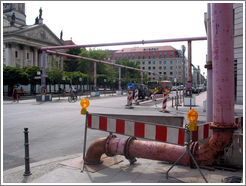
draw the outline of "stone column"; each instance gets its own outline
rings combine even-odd
[[[34,47],[34,57],[33,66],[38,66],[38,48]]]
[[[20,66],[23,67],[27,66],[27,47],[25,44],[23,47],[23,65]]]
[[[11,63],[11,67],[16,67],[16,60],[15,53],[17,44],[15,43],[11,43],[11,60],[10,58]]]

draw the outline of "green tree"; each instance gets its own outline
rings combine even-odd
[[[3,66],[3,84],[5,85],[9,85],[8,88],[8,96],[11,96],[12,94],[12,90],[14,85],[22,84],[24,85],[28,85],[29,81],[29,77],[27,73],[22,69],[18,67],[15,67]]]
[[[66,60],[64,60],[64,71],[71,72],[76,71],[78,67],[78,65],[79,59],[69,57],[68,56]],[[81,53],[81,49],[79,48],[73,48],[69,49],[66,53],[74,55],[79,55]]]

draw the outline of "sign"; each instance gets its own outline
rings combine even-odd
[[[132,83],[128,83],[127,85],[127,89],[131,88],[130,89],[131,91],[133,88],[133,84]]]
[[[41,76],[35,76],[35,79],[41,79]]]

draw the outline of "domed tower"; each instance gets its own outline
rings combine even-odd
[[[16,25],[14,26],[25,26],[26,24],[25,6],[25,3],[3,3],[3,24],[4,28],[6,26]]]

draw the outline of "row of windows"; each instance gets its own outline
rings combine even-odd
[[[168,53],[166,51],[164,52],[159,52],[159,55],[162,55],[162,53],[165,55]],[[139,56],[143,55],[143,56],[147,54],[144,52],[142,53],[138,53]],[[116,54],[116,57],[121,56],[123,56],[123,54]],[[173,54],[173,51],[170,51],[170,54]],[[152,55],[152,52],[149,52],[149,55]],[[156,52],[153,52],[153,55],[156,55]],[[127,53],[124,53],[124,56],[127,56]],[[131,53],[128,53],[128,56],[131,56]],[[132,54],[134,57],[136,53],[132,53]]]
[[[156,63],[156,61],[152,61],[152,64],[155,65]],[[145,65],[145,61],[142,61],[142,65]],[[167,61],[163,61],[163,64],[167,64]],[[149,66],[151,63],[151,61],[148,61]],[[159,61],[160,66],[162,63],[162,61]],[[182,64],[181,63],[181,60],[179,60],[178,63]],[[173,64],[173,61],[170,61],[170,64]],[[177,63],[177,61],[175,62]]]
[[[165,58],[164,59],[167,58],[167,56],[159,56],[159,59]],[[131,59],[134,60],[136,58],[133,56],[133,57],[128,57],[129,61]],[[142,58],[139,56],[138,59],[145,59],[145,56],[142,56]],[[148,56],[148,59],[152,59],[151,56]],[[117,59],[121,59],[121,57],[118,58],[118,57],[115,58],[116,61]],[[173,55],[170,55],[170,58],[173,58]],[[153,59],[156,59],[156,56],[153,56]],[[147,58],[146,59],[147,59]]]
[[[152,75],[154,75],[152,73],[148,73],[150,77]],[[163,75],[167,75],[167,73],[165,72],[163,72]],[[173,75],[173,72],[168,73],[171,75]],[[181,72],[179,72],[178,75],[181,75]],[[162,72],[159,72],[159,74],[162,74]],[[181,79],[181,77],[177,77],[180,79]],[[177,76],[177,71],[176,74]],[[144,72],[144,74],[145,74],[145,73]]]
[[[163,66],[163,70],[166,70],[167,69],[166,66]],[[173,70],[174,69],[173,66],[170,66],[170,70]],[[162,70],[162,66],[159,66],[159,70]],[[153,67],[152,68],[154,70],[157,68],[155,66]],[[148,67],[148,70],[151,70],[151,68],[152,67]],[[181,69],[181,67],[180,65],[178,69],[182,70]],[[145,70],[145,67],[142,67],[143,70]],[[177,67],[176,68],[177,70]]]

